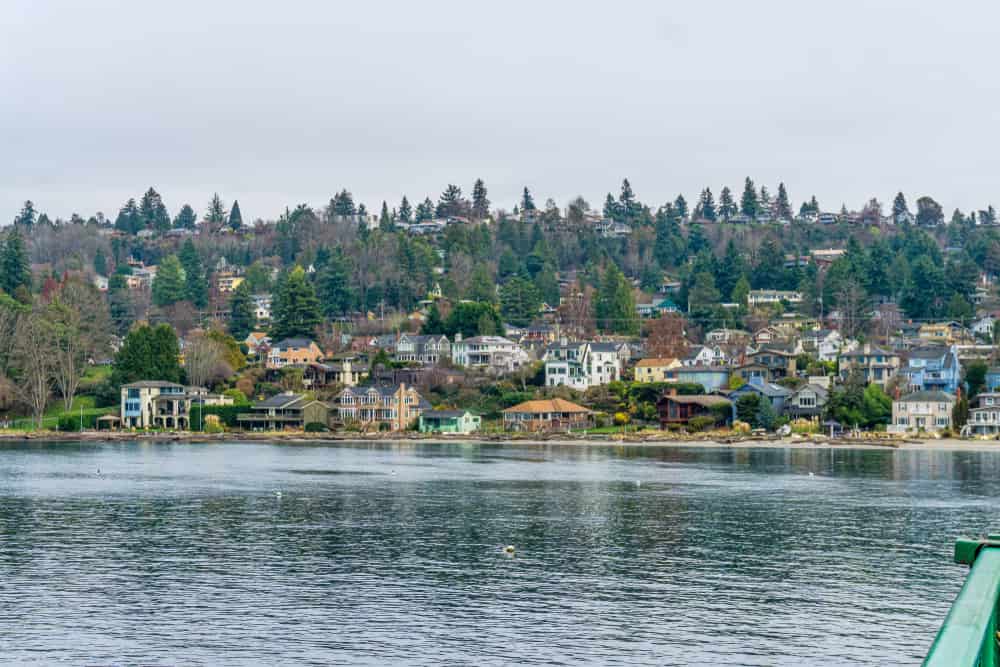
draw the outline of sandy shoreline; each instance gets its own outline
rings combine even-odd
[[[299,445],[322,445],[383,443],[396,445],[417,444],[506,444],[521,446],[630,447],[708,448],[827,449],[880,449],[958,451],[1000,451],[1000,440],[924,439],[858,441],[821,438],[694,438],[688,439],[666,438],[594,436],[537,438],[523,437],[478,437],[447,435],[400,437],[386,434],[378,435],[313,433],[236,433],[214,434],[188,433],[155,433],[151,434],[94,432],[74,433],[53,432],[49,433],[0,433],[0,443],[41,441],[50,442],[157,442],[202,443],[222,442],[233,443],[261,443]]]

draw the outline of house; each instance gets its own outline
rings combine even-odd
[[[258,294],[252,296],[256,321],[262,323],[271,321],[272,296],[268,294]]]
[[[841,379],[846,380],[853,370],[860,372],[865,383],[869,384],[874,383],[884,386],[899,369],[901,365],[900,356],[896,353],[866,343],[864,346],[853,351],[842,353],[838,356]]]
[[[628,236],[632,233],[631,227],[627,224],[607,219],[601,221],[594,227],[597,234],[605,238],[624,238]]]
[[[975,342],[968,329],[957,322],[951,321],[939,323],[929,323],[921,325],[918,330],[918,337],[923,340],[949,345],[958,344],[970,344]]]
[[[271,341],[269,337],[265,332],[259,331],[254,331],[249,333],[243,342],[247,346],[248,354],[252,356],[256,355],[261,348],[268,347]]]
[[[728,363],[728,356],[724,350],[720,345],[703,345],[691,347],[682,362],[684,366],[709,366],[724,365]]]
[[[411,427],[425,410],[430,410],[431,405],[412,387],[402,383],[396,386],[346,387],[339,395],[337,401],[338,418],[344,424],[356,424],[368,427],[373,426],[380,430],[401,431]]]
[[[521,403],[503,411],[504,428],[508,430],[523,431],[538,431],[584,429],[588,427],[590,423],[592,412],[588,409],[563,399],[557,399],[532,400]]]
[[[746,356],[746,362],[737,368],[737,372],[747,383],[754,378],[760,378],[768,382],[787,377],[794,377],[797,371],[797,359],[794,353],[775,348],[763,348]]]
[[[714,392],[728,387],[730,373],[728,368],[717,366],[712,367],[706,366],[682,367],[664,370],[664,377],[666,382],[701,384],[706,392]]]
[[[217,290],[222,293],[230,293],[236,290],[237,287],[244,282],[244,278],[236,268],[225,268],[216,272],[215,281]]]
[[[802,292],[792,291],[772,290],[763,289],[759,290],[751,290],[748,295],[748,306],[755,307],[777,304],[784,302],[792,304],[797,304],[803,301]]]
[[[514,342],[499,336],[478,336],[463,340],[462,334],[456,334],[452,349],[452,360],[454,364],[464,367],[481,369],[495,373],[509,373],[526,364],[529,360],[528,354]]]
[[[430,410],[422,413],[419,418],[419,432],[424,433],[451,433],[468,434],[479,430],[481,426],[481,417],[464,410]]]
[[[101,292],[107,292],[109,288],[109,280],[107,277],[100,275],[95,275],[92,279],[92,283],[97,290]]]
[[[804,331],[799,338],[804,350],[811,353],[820,361],[831,362],[836,360],[841,351],[849,351],[856,348],[857,343],[853,341],[846,341],[838,330],[824,329]]]
[[[621,379],[622,360],[619,354],[619,347],[614,344],[583,341],[570,342],[564,337],[560,342],[547,346],[543,357],[546,386],[567,386],[582,391],[590,387],[601,386]]]
[[[236,422],[245,430],[268,431],[294,429],[303,429],[309,424],[319,424],[325,428],[329,426],[330,408],[327,404],[310,398],[306,395],[288,391],[251,405],[249,413],[238,413]]]
[[[821,417],[829,397],[829,388],[810,382],[793,391],[784,401],[784,411],[791,419]]]
[[[735,329],[714,329],[705,334],[705,340],[706,344],[746,344],[750,338],[750,334],[746,331]]]
[[[639,360],[635,365],[634,374],[634,378],[636,382],[647,383],[667,382],[666,373],[670,370],[679,368],[683,365],[677,358],[648,358]]]
[[[733,407],[733,402],[724,397],[715,395],[679,395],[675,389],[671,389],[658,400],[657,407],[661,428],[667,428],[667,424],[678,423],[687,423],[692,417],[705,416],[721,417],[725,413],[724,421],[730,421]]]
[[[120,391],[120,405],[121,425],[125,428],[148,429],[148,428],[187,429],[189,425],[189,412],[192,398],[198,394],[194,391],[189,391],[182,385],[173,382],[157,381],[139,381],[122,385]]]
[[[442,360],[451,357],[451,343],[445,335],[422,335],[402,333],[397,341],[394,357],[396,361],[418,363],[424,365],[436,365]]]
[[[956,392],[961,379],[961,367],[955,346],[935,346],[914,349],[909,352],[907,362],[899,371],[907,380],[909,391],[939,390],[952,394]]]
[[[761,378],[753,378],[751,381],[730,393],[730,398],[737,403],[740,397],[749,393],[755,393],[764,399],[768,400],[774,409],[775,413],[780,414],[784,409],[785,404],[788,398],[792,395],[792,391],[786,387],[762,380]]]
[[[903,432],[914,431],[935,432],[946,429],[950,429],[952,424],[952,411],[956,397],[939,390],[914,392],[893,401],[892,406],[892,423],[888,429],[893,432]]]
[[[765,327],[753,333],[752,342],[757,346],[780,342],[784,338],[783,334],[774,327]]]
[[[668,297],[648,303],[644,303],[636,304],[636,311],[639,316],[646,319],[657,317],[663,314],[680,312],[678,306]]]
[[[305,338],[287,338],[273,344],[268,351],[266,366],[269,369],[279,369],[292,364],[306,364],[319,361],[322,357],[322,351],[313,340]]]
[[[809,251],[814,263],[821,269],[827,268],[837,259],[846,253],[846,249],[817,249]]]
[[[969,410],[968,419],[963,434],[966,430],[975,435],[995,435],[1000,434],[1000,393],[989,392],[977,395],[976,405]]]
[[[126,285],[129,290],[141,290],[150,289],[157,273],[158,267],[154,266],[143,267],[141,264],[137,267],[132,268],[132,273],[126,276]]]

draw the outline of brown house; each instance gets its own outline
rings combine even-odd
[[[717,414],[713,410],[719,410],[721,405],[731,409],[733,403],[725,397],[712,395],[679,395],[674,388],[667,392],[657,403],[661,428],[666,428],[666,424],[677,423],[686,423],[693,417]]]
[[[526,401],[503,411],[504,428],[508,430],[527,431],[568,430],[575,428],[582,429],[589,427],[592,412],[588,409],[563,399],[551,399]]]

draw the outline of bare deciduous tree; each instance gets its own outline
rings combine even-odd
[[[75,279],[69,279],[59,288],[46,308],[45,315],[50,328],[53,359],[53,378],[55,387],[63,401],[65,410],[70,410],[81,379],[90,361],[106,353],[109,348],[110,317],[101,297],[93,286]]]
[[[30,409],[37,427],[41,428],[43,424],[43,416],[49,400],[55,364],[53,350],[52,327],[41,311],[36,310],[19,317],[15,335],[15,342],[12,358],[18,370],[15,386],[15,391],[20,401]]]
[[[226,350],[222,344],[202,334],[198,334],[189,338],[184,350],[184,364],[189,383],[196,386],[206,386],[211,382],[227,378],[233,373],[233,369],[226,363]]]

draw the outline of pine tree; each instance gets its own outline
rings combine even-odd
[[[618,267],[614,263],[610,263],[602,278],[595,306],[595,314],[599,328],[606,333],[616,333],[626,335],[637,335],[639,331],[639,325],[632,288]]]
[[[243,226],[243,222],[240,208],[237,200],[234,200],[234,202],[228,218],[228,224],[229,228],[235,231],[239,231]]]
[[[501,314],[506,322],[519,326],[525,326],[531,323],[538,315],[541,302],[541,296],[535,286],[529,281],[520,277],[513,277],[501,286],[500,293]]]
[[[428,196],[422,203],[418,204],[416,211],[416,222],[420,222],[433,219],[435,214],[435,208],[433,203]]]
[[[745,185],[741,201],[741,213],[751,218],[755,218],[758,212],[758,199],[756,190],[753,182],[748,176],[745,181]]]
[[[478,220],[482,220],[488,217],[490,202],[487,196],[487,189],[482,179],[477,179],[474,184],[472,194],[472,213],[474,218]]]
[[[130,234],[136,234],[142,227],[142,220],[138,205],[134,198],[130,198],[123,206],[119,212],[115,222],[115,228],[120,231]]]
[[[379,222],[379,229],[385,232],[390,232],[394,230],[394,225],[390,216],[386,200],[383,201],[380,213]]]
[[[605,203],[603,209],[603,216],[608,219],[620,222],[623,218],[623,211],[620,203],[615,199],[613,195],[609,192],[606,197]]]
[[[350,260],[345,256],[342,249],[338,247],[331,252],[329,258],[317,275],[317,294],[321,301],[323,312],[327,317],[335,317],[345,315],[354,308],[356,301],[356,295],[351,280],[351,274],[352,268]]]
[[[776,214],[779,219],[791,219],[792,215],[792,211],[786,188],[784,182],[779,182],[778,191],[775,207],[776,207]]]
[[[724,221],[728,221],[731,217],[737,213],[737,210],[732,195],[731,191],[727,186],[722,188],[719,201],[719,215]]]
[[[908,216],[909,212],[907,203],[904,195],[900,190],[895,197],[893,203],[893,222],[896,223],[902,222],[904,216]]]
[[[436,217],[443,218],[461,215],[462,211],[462,191],[457,185],[449,184],[439,197],[439,201],[435,210]]]
[[[327,211],[328,217],[332,219],[339,218],[350,217],[357,214],[357,210],[351,193],[347,189],[342,189],[342,191],[336,194],[330,201]]]
[[[248,284],[244,281],[237,286],[232,295],[230,303],[230,316],[228,327],[230,334],[238,341],[243,341],[256,328],[256,313],[255,306]]]
[[[181,208],[173,222],[174,228],[181,229],[187,229],[192,230],[196,229],[197,223],[197,216],[192,207],[188,204],[184,204]]]
[[[771,204],[771,198],[768,190],[766,186],[761,186],[758,201],[758,212],[768,212]]]
[[[681,193],[679,194],[674,203],[674,207],[677,215],[682,221],[687,219],[689,212],[686,200]]]
[[[204,221],[213,229],[219,229],[225,224],[227,216],[225,206],[217,192],[215,193],[210,201],[206,211]]]
[[[107,257],[102,247],[98,247],[95,252],[93,263],[95,272],[100,276],[108,276]]]
[[[33,202],[31,200],[27,200],[19,214],[13,220],[14,225],[18,225],[26,227],[30,227],[35,224],[36,218],[36,213]]]
[[[486,266],[482,264],[478,264],[472,273],[465,295],[466,300],[481,302],[495,303],[497,298],[495,282],[490,275]]]
[[[618,211],[623,218],[627,221],[633,220],[638,211],[637,201],[629,181],[626,177],[622,183],[619,198],[619,202]]]
[[[536,211],[536,206],[532,196],[528,187],[524,187],[521,202],[521,209],[522,213],[526,213],[530,211]]]
[[[197,251],[192,240],[188,238],[182,246],[179,256],[180,264],[184,270],[185,284],[185,298],[191,302],[197,309],[204,309],[208,304],[208,283],[200,256]]]
[[[178,340],[173,328],[166,324],[161,324],[155,327],[145,325],[135,328],[128,333],[115,357],[111,379],[112,386],[117,387],[130,382],[153,379],[170,382],[180,382],[182,374],[179,359],[180,353]]]
[[[276,341],[290,337],[313,337],[320,322],[320,304],[313,287],[308,281],[302,267],[296,265],[282,280],[275,292],[272,313],[271,338]]]
[[[809,201],[802,204],[799,212],[800,216],[819,214],[819,204],[814,194]]]
[[[445,333],[445,324],[440,314],[437,304],[433,303],[430,307],[421,329],[421,334],[426,335],[439,335]]]
[[[717,218],[717,213],[714,198],[710,188],[706,187],[701,193],[699,201],[700,217],[710,221],[715,221]]]
[[[0,287],[9,295],[13,296],[18,289],[30,290],[32,279],[28,254],[21,233],[16,229],[8,233],[0,259]]]
[[[147,229],[156,231],[161,233],[170,229],[171,225],[170,217],[160,195],[156,192],[154,188],[150,187],[143,195],[140,201],[139,207],[140,221],[140,229]]]
[[[408,224],[411,222],[413,212],[410,203],[405,195],[402,198],[398,211],[398,218],[401,223]]]
[[[186,299],[186,287],[183,267],[176,255],[168,255],[160,263],[152,284],[152,301],[156,306],[165,307]]]

